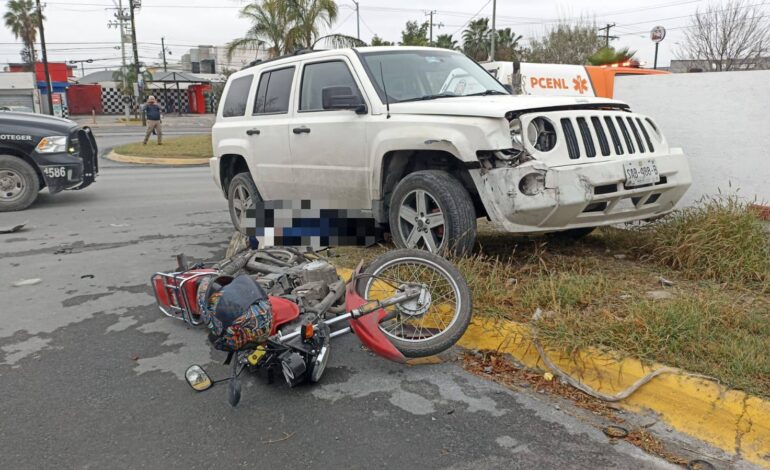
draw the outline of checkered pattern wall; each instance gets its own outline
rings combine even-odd
[[[122,114],[124,109],[123,100],[123,95],[115,88],[102,87],[102,101],[104,114]],[[177,112],[177,90],[175,89],[167,89],[165,93],[163,89],[151,91],[155,97],[163,110],[168,110],[168,112]],[[181,104],[182,112],[188,112],[189,108],[188,95],[186,90],[179,90],[179,96],[181,99]],[[168,96],[169,106],[166,106],[165,97]]]

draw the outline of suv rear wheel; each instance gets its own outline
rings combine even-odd
[[[37,198],[39,190],[39,180],[34,168],[25,161],[20,158],[10,155],[0,155],[0,212],[23,210],[30,206]]]
[[[440,254],[447,253],[462,255],[469,254],[475,244],[476,234],[476,218],[475,209],[467,191],[458,180],[446,172],[437,170],[425,170],[409,174],[397,184],[390,201],[389,218],[392,238],[399,248],[417,248]]]
[[[255,206],[256,202],[261,201],[256,186],[249,173],[245,172],[236,175],[231,181],[228,188],[228,205],[232,223],[235,229],[244,234],[246,233],[245,223],[246,217],[246,210]]]

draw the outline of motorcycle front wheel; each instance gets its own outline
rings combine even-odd
[[[448,349],[456,343],[467,329],[472,316],[472,302],[470,290],[464,277],[454,265],[438,255],[421,250],[402,249],[391,251],[377,258],[364,270],[357,282],[358,293],[367,300],[383,300],[398,294],[405,286],[421,286],[421,296],[387,308],[388,314],[380,324],[380,329],[391,342],[404,356],[413,358],[435,355]]]

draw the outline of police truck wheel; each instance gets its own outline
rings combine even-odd
[[[474,205],[468,192],[458,180],[446,172],[437,170],[416,171],[408,175],[398,183],[391,198],[389,212],[390,231],[394,242],[398,248],[420,249],[443,255],[451,253],[461,256],[470,253],[475,243],[476,235],[476,217]]]
[[[0,155],[0,212],[17,211],[23,210],[30,206],[36,199],[39,191],[39,180],[34,168],[25,161],[18,157],[7,155]]]
[[[256,202],[261,201],[257,188],[249,173],[246,172],[235,175],[229,185],[228,190],[228,205],[232,223],[235,229],[241,233],[246,234],[245,220],[246,220],[246,210],[254,207]]]

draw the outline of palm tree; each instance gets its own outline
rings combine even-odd
[[[637,51],[631,51],[627,48],[616,50],[611,47],[603,47],[592,55],[588,57],[588,62],[592,65],[598,66],[601,65],[621,63],[631,60],[636,52]]]
[[[470,22],[468,26],[463,32],[462,36],[463,40],[463,50],[465,54],[478,61],[485,60],[489,57],[490,39],[491,31],[488,24],[489,18],[482,18]]]
[[[7,11],[3,17],[6,25],[14,35],[16,39],[21,39],[26,50],[29,51],[31,60],[34,65],[36,61],[35,43],[37,38],[37,30],[40,20],[34,4],[32,0],[9,0],[7,3]]]
[[[252,25],[244,37],[233,40],[227,46],[228,59],[231,59],[236,49],[245,47],[255,49],[266,44],[271,57],[276,57],[287,52],[290,48],[290,39],[287,34],[292,24],[289,13],[289,4],[284,0],[265,0],[260,3],[256,2],[246,5],[240,12],[240,17],[251,19]]]
[[[452,34],[442,34],[437,36],[434,45],[435,47],[448,49],[453,50],[458,50],[458,44],[456,40],[454,40]]]
[[[121,68],[113,72],[112,78],[114,82],[116,82],[118,91],[125,96],[133,97],[133,93],[134,85],[137,81],[136,67],[132,64],[127,64],[125,68]],[[152,76],[150,72],[145,69],[140,71],[144,82],[146,83],[152,81]]]
[[[338,10],[338,6],[334,0],[288,0],[289,16],[294,25],[288,34],[291,45],[294,49],[311,48],[319,37],[322,27],[330,27],[337,18]]]
[[[518,50],[519,42],[523,37],[512,32],[511,28],[506,28],[504,29],[497,30],[495,56],[494,60],[512,61],[517,54]]]

